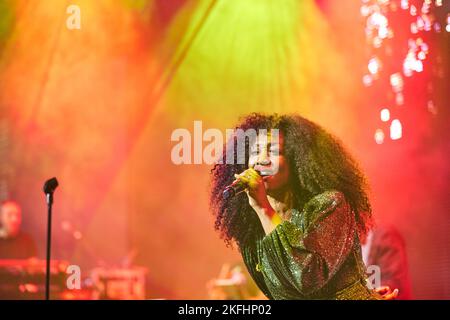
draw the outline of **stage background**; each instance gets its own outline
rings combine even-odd
[[[240,260],[237,249],[227,249],[213,228],[214,221],[208,207],[209,164],[175,166],[171,160],[171,133],[179,127],[193,131],[193,120],[201,120],[204,128],[233,129],[239,116],[255,111],[285,113],[296,112],[317,122],[339,137],[361,163],[370,180],[374,212],[380,222],[396,225],[406,240],[415,298],[450,298],[450,235],[449,176],[448,32],[444,32],[430,44],[430,52],[440,55],[444,72],[439,81],[448,85],[436,91],[433,112],[427,107],[426,85],[431,78],[418,75],[405,90],[405,105],[392,113],[402,121],[403,137],[377,144],[374,139],[375,130],[382,127],[388,135],[388,124],[381,122],[376,97],[390,90],[390,86],[367,89],[360,80],[367,71],[368,51],[364,34],[365,20],[360,13],[361,4],[357,1],[282,1],[80,0],[74,1],[0,0],[0,83],[2,198],[13,198],[22,205],[24,213],[23,229],[36,239],[41,259],[45,256],[46,209],[42,186],[47,177],[57,176],[61,184],[55,195],[53,239],[53,257],[81,265],[83,277],[95,266],[120,266],[128,261],[149,268],[148,298],[206,299],[206,281],[218,275],[222,263]],[[72,3],[81,8],[81,30],[71,30],[66,27],[67,8]],[[63,229],[64,223],[81,232],[82,238],[77,240]]]

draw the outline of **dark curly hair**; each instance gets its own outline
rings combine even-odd
[[[365,178],[358,165],[337,139],[318,125],[298,115],[285,115],[253,113],[244,117],[235,129],[241,129],[245,131],[249,129],[279,129],[280,134],[284,137],[284,151],[290,170],[290,183],[294,199],[294,208],[301,210],[309,199],[328,190],[336,190],[342,192],[355,215],[360,239],[364,239],[372,224],[371,206],[369,201],[367,192],[368,186]],[[262,231],[262,227],[258,217],[249,204],[245,193],[241,193],[229,200],[224,200],[222,194],[225,187],[234,181],[234,174],[239,173],[248,168],[249,140],[245,145],[245,164],[226,164],[226,152],[233,152],[236,160],[237,154],[237,136],[235,133],[225,145],[221,160],[222,164],[216,164],[211,172],[210,206],[215,216],[215,229],[219,231],[228,246],[232,245],[233,240],[238,244],[239,248],[254,241],[255,237],[260,236]]]

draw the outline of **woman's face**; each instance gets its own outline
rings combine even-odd
[[[263,178],[266,190],[270,194],[271,190],[273,192],[279,191],[287,186],[289,181],[289,166],[284,153],[284,138],[280,131],[280,135],[270,135],[270,133],[266,136],[259,134],[254,144],[250,146],[249,162],[248,166],[259,172]]]

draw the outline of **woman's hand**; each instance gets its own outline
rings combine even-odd
[[[384,300],[394,300],[398,295],[399,291],[400,290],[396,289],[393,291],[391,290],[389,286],[381,286],[383,287],[376,288],[375,291],[379,294],[381,295]]]
[[[250,168],[239,174],[235,174],[235,178],[240,180],[246,187],[246,192],[248,196],[250,206],[256,211],[265,210],[273,210],[268,200],[266,191],[263,179],[255,169]]]
[[[257,214],[259,218],[266,235],[273,231],[281,219],[275,211],[268,200],[266,190],[264,184],[263,178],[259,175],[257,171],[252,168],[246,170],[242,173],[238,175],[236,173],[235,178],[238,179],[247,186],[246,191],[249,201],[250,206],[252,207]]]

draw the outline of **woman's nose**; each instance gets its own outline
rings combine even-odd
[[[260,152],[260,154],[258,156],[257,164],[262,165],[268,165],[272,162],[270,162],[270,158],[268,157],[266,152]]]

